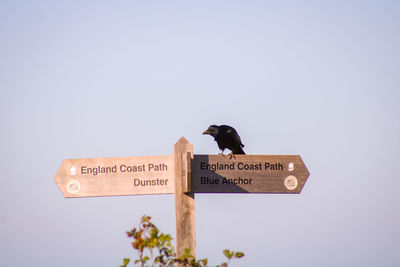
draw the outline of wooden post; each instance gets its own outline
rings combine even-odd
[[[178,257],[184,254],[185,248],[189,248],[193,256],[196,256],[195,237],[195,204],[194,193],[191,193],[190,180],[191,173],[190,168],[191,164],[190,159],[193,158],[193,146],[182,136],[174,146],[175,168],[175,200],[176,222],[176,249]]]

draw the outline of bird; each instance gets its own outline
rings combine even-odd
[[[246,154],[243,150],[244,145],[242,144],[241,139],[237,132],[233,127],[226,125],[219,125],[221,126],[214,125],[210,125],[207,130],[203,132],[203,135],[207,134],[213,136],[215,141],[216,141],[218,146],[221,151],[220,155],[224,156],[223,151],[228,148],[232,152],[228,154],[230,158],[234,157],[234,154]]]

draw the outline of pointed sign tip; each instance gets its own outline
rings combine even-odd
[[[174,151],[183,150],[181,151],[186,150],[188,149],[192,151],[193,154],[193,146],[186,138],[182,136],[175,144],[174,147]]]
[[[184,145],[182,146],[188,145],[192,145],[183,135],[175,144],[175,146],[180,145]]]
[[[177,142],[178,143],[179,142],[183,142],[188,143],[189,141],[183,136],[181,137],[180,138]]]

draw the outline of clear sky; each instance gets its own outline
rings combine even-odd
[[[313,267],[328,266],[400,266],[400,179],[399,168],[400,132],[400,1],[200,1],[0,1],[0,165],[1,175],[0,198],[0,266],[119,266],[124,258],[134,255],[125,233],[138,223],[143,214],[151,215],[162,231],[175,234],[174,200],[172,195],[135,196],[76,199],[64,199],[53,179],[63,159],[74,158],[168,155],[172,153],[174,143],[183,135],[193,144],[195,154],[215,154],[220,152],[212,138],[201,134],[211,123],[233,125],[241,135],[247,154],[300,154],[312,174],[300,195],[268,195],[196,194],[196,228],[198,257],[207,257],[212,265],[223,260],[222,250],[228,248],[245,252],[246,256],[231,266]]]

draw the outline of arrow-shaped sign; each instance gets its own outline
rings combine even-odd
[[[191,181],[192,187],[192,192],[197,193],[300,193],[309,175],[309,173],[300,156],[296,155],[236,155],[231,160],[228,156],[212,155],[195,155],[192,164],[192,177]]]
[[[61,191],[65,197],[85,197],[106,196],[129,195],[154,194],[171,194],[175,192],[175,173],[174,158],[172,154],[165,156],[129,157],[109,158],[73,159],[64,160],[61,165],[56,175],[55,180]]]

